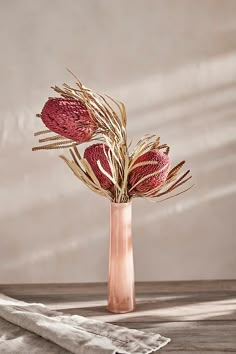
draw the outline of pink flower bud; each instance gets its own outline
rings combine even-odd
[[[109,148],[107,145],[100,143],[96,144],[94,144],[85,149],[84,156],[85,159],[87,160],[91,167],[100,184],[102,188],[106,190],[110,190],[112,188],[113,184],[107,176],[100,170],[98,165],[97,162],[100,161],[102,168],[110,175],[111,175],[111,171],[110,167],[106,154],[108,154]]]
[[[130,194],[137,193],[143,193],[148,192],[157,187],[162,185],[165,181],[169,172],[170,166],[170,160],[169,156],[157,149],[146,152],[141,156],[134,162],[133,168],[129,174],[128,179],[129,189],[131,190]],[[143,180],[142,182],[138,183],[142,178],[150,174],[157,172],[160,171],[160,173],[149,177]],[[157,162],[154,164],[148,164],[141,166],[134,167],[138,164],[144,162]],[[133,185],[135,187],[132,189]]]
[[[62,136],[80,143],[90,140],[96,129],[96,127],[88,112],[87,108],[80,101],[75,99],[57,98],[49,98],[42,109],[41,118],[46,127],[52,131]]]

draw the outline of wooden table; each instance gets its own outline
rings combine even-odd
[[[210,352],[215,354],[227,352],[236,353],[236,280],[224,280],[222,281],[198,281],[176,282],[154,282],[140,283],[136,284],[137,300],[137,307],[135,312],[126,314],[118,315],[108,313],[106,309],[106,284],[31,284],[9,285],[0,285],[0,292],[18,299],[30,302],[41,302],[53,309],[59,309],[66,313],[76,314],[117,324],[122,326],[160,333],[171,338],[171,342],[158,353],[206,353]]]

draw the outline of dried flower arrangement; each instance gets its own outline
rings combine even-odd
[[[170,169],[171,164],[169,156],[169,145],[160,143],[160,137],[153,135],[144,135],[137,143],[130,153],[130,145],[127,140],[126,125],[127,120],[125,107],[123,103],[119,102],[108,96],[98,94],[87,88],[77,79],[75,88],[63,83],[63,88],[52,87],[61,97],[49,98],[38,116],[48,129],[35,133],[35,136],[41,135],[46,136],[39,139],[39,146],[33,148],[33,151],[41,150],[69,148],[71,158],[60,156],[80,180],[93,191],[115,203],[126,203],[135,198],[140,197],[155,201],[179,188],[191,178],[189,170],[181,174],[185,160]],[[83,158],[78,149],[79,144],[91,141],[98,141],[85,149]],[[182,193],[191,188],[190,187],[159,201],[165,200]],[[56,133],[47,137],[51,133]]]
[[[68,148],[71,156],[70,158],[63,155],[60,156],[74,173],[88,188],[102,196],[107,197],[110,201],[110,241],[109,264],[108,293],[108,308],[110,312],[122,313],[134,310],[135,306],[135,294],[132,237],[132,220],[131,203],[132,199],[140,197],[155,201],[169,199],[188,190],[191,186],[175,194],[171,193],[186,183],[191,178],[189,169],[185,173],[181,173],[185,160],[179,163],[171,169],[171,162],[169,156],[170,147],[166,144],[161,144],[158,135],[146,135],[141,138],[130,152],[132,144],[127,142],[126,120],[126,112],[124,104],[115,100],[111,97],[98,94],[83,86],[79,80],[74,76],[76,80],[76,88],[63,83],[63,88],[53,87],[54,91],[62,97],[49,98],[42,110],[38,115],[48,129],[35,133],[36,137],[40,134],[39,145],[32,151]],[[97,141],[89,145],[81,156],[78,147],[81,143]],[[170,193],[168,197],[160,198]]]

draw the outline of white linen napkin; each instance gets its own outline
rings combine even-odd
[[[154,333],[148,333],[141,331],[126,328],[95,320],[93,320],[77,315],[64,315],[63,313],[51,310],[42,304],[32,304],[23,302],[0,294],[0,353],[5,354],[23,353],[40,354],[50,353],[51,354],[66,354],[70,353],[77,354],[148,354],[159,349],[168,343],[170,339]]]

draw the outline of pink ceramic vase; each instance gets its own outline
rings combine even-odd
[[[111,203],[110,208],[110,240],[109,263],[108,295],[108,311],[115,313],[126,313],[134,310],[135,306],[135,296],[134,273],[133,255],[132,236],[132,203]]]

